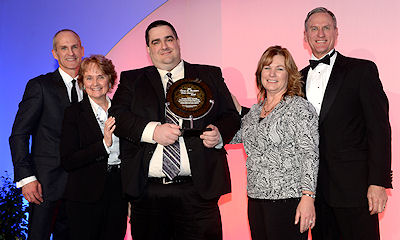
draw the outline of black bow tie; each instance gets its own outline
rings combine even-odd
[[[330,60],[331,56],[333,56],[335,52],[334,50],[331,54],[327,55],[323,58],[318,60],[309,60],[311,69],[314,69],[319,63],[323,63],[324,64],[330,65]]]

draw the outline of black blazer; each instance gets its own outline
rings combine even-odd
[[[388,100],[383,90],[376,65],[371,61],[346,57],[338,53],[325,92],[319,117],[320,149],[320,166],[318,178],[317,194],[324,197],[328,204],[338,207],[358,207],[367,205],[367,190],[369,185],[378,185],[388,188],[392,188],[391,169],[391,129],[388,114]],[[309,69],[309,65],[301,71],[305,84]]]
[[[39,76],[33,79],[28,82],[14,122],[11,135],[9,141],[14,168],[14,181],[16,182],[30,176],[35,176],[41,184],[44,199],[52,201],[60,199],[63,194],[67,177],[67,173],[60,167],[59,145],[62,121],[65,107],[70,105],[67,89],[58,70],[54,72]],[[30,135],[32,139],[31,151],[29,151],[29,145]]]
[[[83,100],[65,109],[64,120],[62,125],[61,144],[60,142],[61,165],[69,174],[65,194],[66,199],[75,201],[92,202],[99,200],[104,192],[104,187],[106,179],[108,154],[103,143],[103,134],[94,114],[87,95],[85,94]]]
[[[146,125],[151,121],[165,122],[165,102],[164,91],[159,73],[153,65],[145,68],[122,72],[119,86],[114,96],[113,104],[110,110],[111,114],[116,117],[116,135],[120,137],[121,149],[120,158],[122,162],[122,175],[124,191],[135,198],[141,195],[147,182],[150,160],[157,145],[140,142],[141,136]],[[230,178],[225,149],[205,148],[200,137],[185,137],[185,142],[188,154],[194,186],[203,198],[208,199],[215,198],[231,191]],[[210,124],[217,126],[223,139],[224,144],[229,143],[240,126],[240,118],[235,108],[230,94],[223,80],[221,71],[218,67],[191,64],[184,62],[185,78],[199,78],[210,87],[215,103],[212,109],[204,118],[194,121],[194,128],[203,128]],[[188,121],[184,121],[184,126],[188,127]]]

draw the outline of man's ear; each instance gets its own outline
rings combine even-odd
[[[337,43],[337,41],[339,33],[338,28],[336,28],[335,31],[336,38],[335,39],[335,43]]]
[[[57,60],[58,60],[58,55],[57,57],[56,50],[54,49],[52,49],[52,53],[54,58]]]

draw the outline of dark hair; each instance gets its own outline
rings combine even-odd
[[[333,21],[335,30],[337,27],[337,21],[335,15],[329,10],[323,7],[319,7],[312,10],[308,13],[304,23],[305,29],[307,32],[307,23],[309,19],[311,16],[312,15],[316,13],[326,13],[328,14],[332,17]]]
[[[108,59],[102,55],[91,55],[90,57],[84,58],[80,66],[80,68],[78,74],[78,82],[81,87],[83,86],[83,82],[84,74],[87,70],[88,66],[92,63],[96,64],[101,70],[105,75],[109,76],[110,81],[111,85],[110,89],[112,89],[114,86],[116,82],[117,74],[115,70],[115,67],[110,59]]]
[[[80,46],[81,46],[81,41],[79,35],[74,31],[70,29],[64,29],[60,30],[54,35],[53,40],[53,49],[56,50],[57,50],[56,47],[56,38],[60,33],[65,32],[70,32],[74,34],[78,38]]]
[[[301,75],[295,63],[293,58],[290,53],[287,49],[280,46],[271,46],[263,53],[258,63],[256,73],[255,72],[256,78],[256,84],[259,91],[257,96],[259,104],[265,99],[266,95],[266,90],[262,84],[261,73],[264,67],[265,66],[270,65],[274,56],[279,55],[283,56],[285,60],[285,68],[288,73],[288,80],[287,89],[283,96],[293,96],[295,95],[300,96],[304,96],[302,89],[302,84]]]
[[[164,20],[157,20],[153,22],[147,27],[147,28],[145,32],[145,37],[146,45],[149,46],[149,31],[153,28],[160,26],[169,26],[172,31],[176,39],[178,39],[178,36],[176,31],[174,27],[168,22]]]

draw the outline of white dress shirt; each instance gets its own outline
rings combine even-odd
[[[148,177],[166,177],[162,171],[163,155],[163,146],[158,143],[156,149],[150,161]],[[180,171],[179,176],[190,176],[191,174],[189,159],[186,147],[183,136],[178,138],[180,145]],[[149,143],[156,143],[153,139],[153,134],[156,126],[162,124],[159,122],[149,122],[145,128],[142,134],[141,141]],[[182,60],[174,69],[170,71],[172,75],[173,82],[184,78],[184,65]],[[161,77],[164,91],[166,95],[166,89],[168,78],[166,75],[168,71],[157,69]],[[182,127],[182,119],[179,119],[179,126]]]
[[[59,67],[59,72],[67,88],[68,95],[71,102],[71,90],[73,86],[72,81],[73,80],[75,79],[76,81],[76,88],[78,99],[78,101],[81,101],[83,98],[83,93],[82,88],[81,90],[77,81],[77,76],[74,78],[69,75],[60,68]]]
[[[104,136],[104,125],[106,121],[108,118],[108,110],[111,106],[111,102],[107,95],[106,99],[108,103],[107,111],[106,111],[100,106],[96,103],[88,96],[93,112],[97,120],[99,127],[100,127],[103,134]],[[119,138],[112,134],[112,145],[108,148],[103,137],[103,143],[105,147],[105,148],[109,155],[108,160],[108,165],[117,165],[121,163],[120,159],[118,157],[120,152],[119,149]]]
[[[73,87],[72,81],[74,78],[69,75],[60,68],[58,68],[60,74],[62,78],[67,89],[68,95],[71,102],[71,93],[72,85]],[[27,184],[36,180],[38,179],[34,176],[29,176],[17,182],[16,183],[16,187],[18,188],[22,187]],[[78,99],[78,101],[81,101],[83,98],[83,93],[81,89],[80,89],[78,84],[76,81],[76,87]],[[77,78],[77,77],[78,76],[74,77]]]
[[[107,111],[106,111],[96,103],[88,96],[94,115],[96,118],[100,128],[103,135],[104,137],[104,123],[107,121],[108,117],[108,108],[109,110],[111,106],[111,102],[107,95],[106,97],[108,104]],[[113,134],[112,135],[112,142],[111,146],[107,147],[107,145],[103,137],[103,143],[106,150],[109,155],[108,156],[108,165],[117,165],[121,163],[121,160],[118,158],[119,154],[119,138]]]
[[[332,71],[333,66],[335,62],[337,55],[336,51],[332,57],[331,55],[330,61],[330,65],[325,64],[321,63],[319,64],[313,69],[310,68],[307,75],[306,90],[307,100],[312,103],[316,110],[319,116],[320,112],[322,103],[325,91]],[[334,50],[333,48],[328,54],[324,55],[321,59],[327,55],[332,53]],[[318,60],[313,54],[311,58],[313,60]]]

